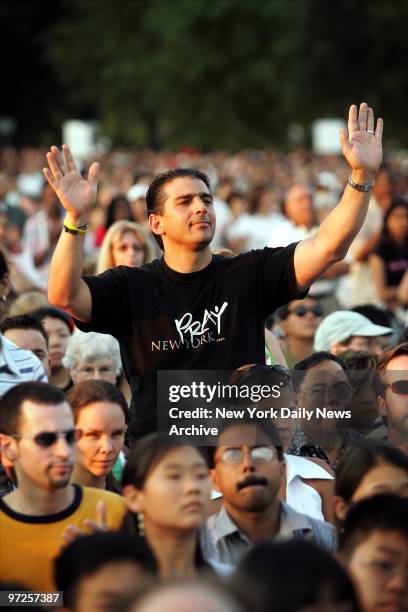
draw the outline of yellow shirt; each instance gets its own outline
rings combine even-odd
[[[75,485],[71,485],[75,488],[74,500],[66,510],[53,515],[35,516],[20,514],[8,507],[6,502],[7,498],[0,499],[0,582],[12,582],[21,584],[37,591],[56,591],[53,578],[53,561],[65,543],[62,537],[66,527],[71,524],[83,529],[83,522],[86,517],[96,521],[96,504],[100,500],[105,502],[108,527],[112,529],[118,529],[126,510],[126,506],[122,497],[108,491]]]

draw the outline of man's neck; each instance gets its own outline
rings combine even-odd
[[[185,577],[192,576],[196,573],[195,562],[195,558],[197,546],[197,530],[185,531],[164,529],[150,524],[145,521],[146,538],[159,564],[161,577]]]
[[[286,352],[291,359],[292,362],[295,363],[302,360],[307,357],[313,353],[313,339],[307,338],[298,338],[291,336],[287,336],[286,341]]]
[[[19,487],[14,491],[3,498],[6,505],[16,512],[24,515],[35,516],[45,516],[59,513],[67,509],[73,503],[75,492],[74,487],[68,485],[64,487],[50,491],[45,491],[34,486],[26,487],[19,482]]]
[[[186,250],[177,245],[177,247],[170,246],[166,246],[165,250],[164,259],[167,265],[173,270],[180,273],[190,273],[200,271],[209,265],[212,259],[212,254],[209,244],[202,250],[196,251]]]
[[[83,469],[82,466],[75,465],[71,478],[71,482],[83,486],[101,489],[106,489],[106,476],[96,476],[92,474],[87,470]]]
[[[401,447],[406,449],[408,446],[408,434],[397,429],[391,426],[388,426],[388,437],[387,441],[389,445]]]
[[[272,537],[278,533],[280,525],[280,519],[281,503],[277,496],[272,504],[262,511],[244,511],[238,510],[229,504],[224,499],[224,507],[230,517],[241,531],[254,543],[256,543]]]

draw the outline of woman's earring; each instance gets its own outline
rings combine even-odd
[[[145,530],[144,517],[143,513],[139,512],[137,515],[138,525],[138,531],[140,536],[143,537],[145,536]]]

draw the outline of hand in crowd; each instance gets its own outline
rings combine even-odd
[[[100,500],[96,506],[96,520],[89,519],[85,519],[83,523],[85,528],[81,530],[78,526],[72,525],[68,525],[63,534],[63,538],[67,544],[71,543],[77,538],[81,536],[87,535],[90,533],[96,533],[108,531],[109,529],[107,521],[106,506],[104,502]]]
[[[62,205],[70,215],[73,220],[86,217],[90,211],[96,200],[99,169],[99,164],[95,161],[90,167],[87,181],[82,177],[78,169],[68,146],[64,145],[62,153],[53,145],[47,155],[49,168],[44,168],[43,172],[46,179],[57,195]]]
[[[353,171],[361,171],[367,174],[369,178],[374,179],[380,166],[382,159],[382,142],[383,120],[378,117],[376,127],[375,126],[373,109],[364,102],[362,102],[358,110],[356,105],[350,106],[348,121],[348,137],[345,129],[341,129],[341,141],[343,153],[346,159]]]

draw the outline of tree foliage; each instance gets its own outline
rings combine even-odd
[[[99,118],[106,132],[118,143],[158,147],[188,145],[207,149],[253,147],[285,144],[288,125],[295,122],[308,126],[313,119],[324,116],[345,116],[349,103],[366,100],[387,120],[387,132],[404,144],[403,124],[407,105],[407,36],[407,3],[403,0],[343,0],[339,3],[316,0],[143,0],[136,1],[62,0],[62,14],[42,36],[43,57],[53,71],[53,78],[64,93],[59,102],[58,117]]]

